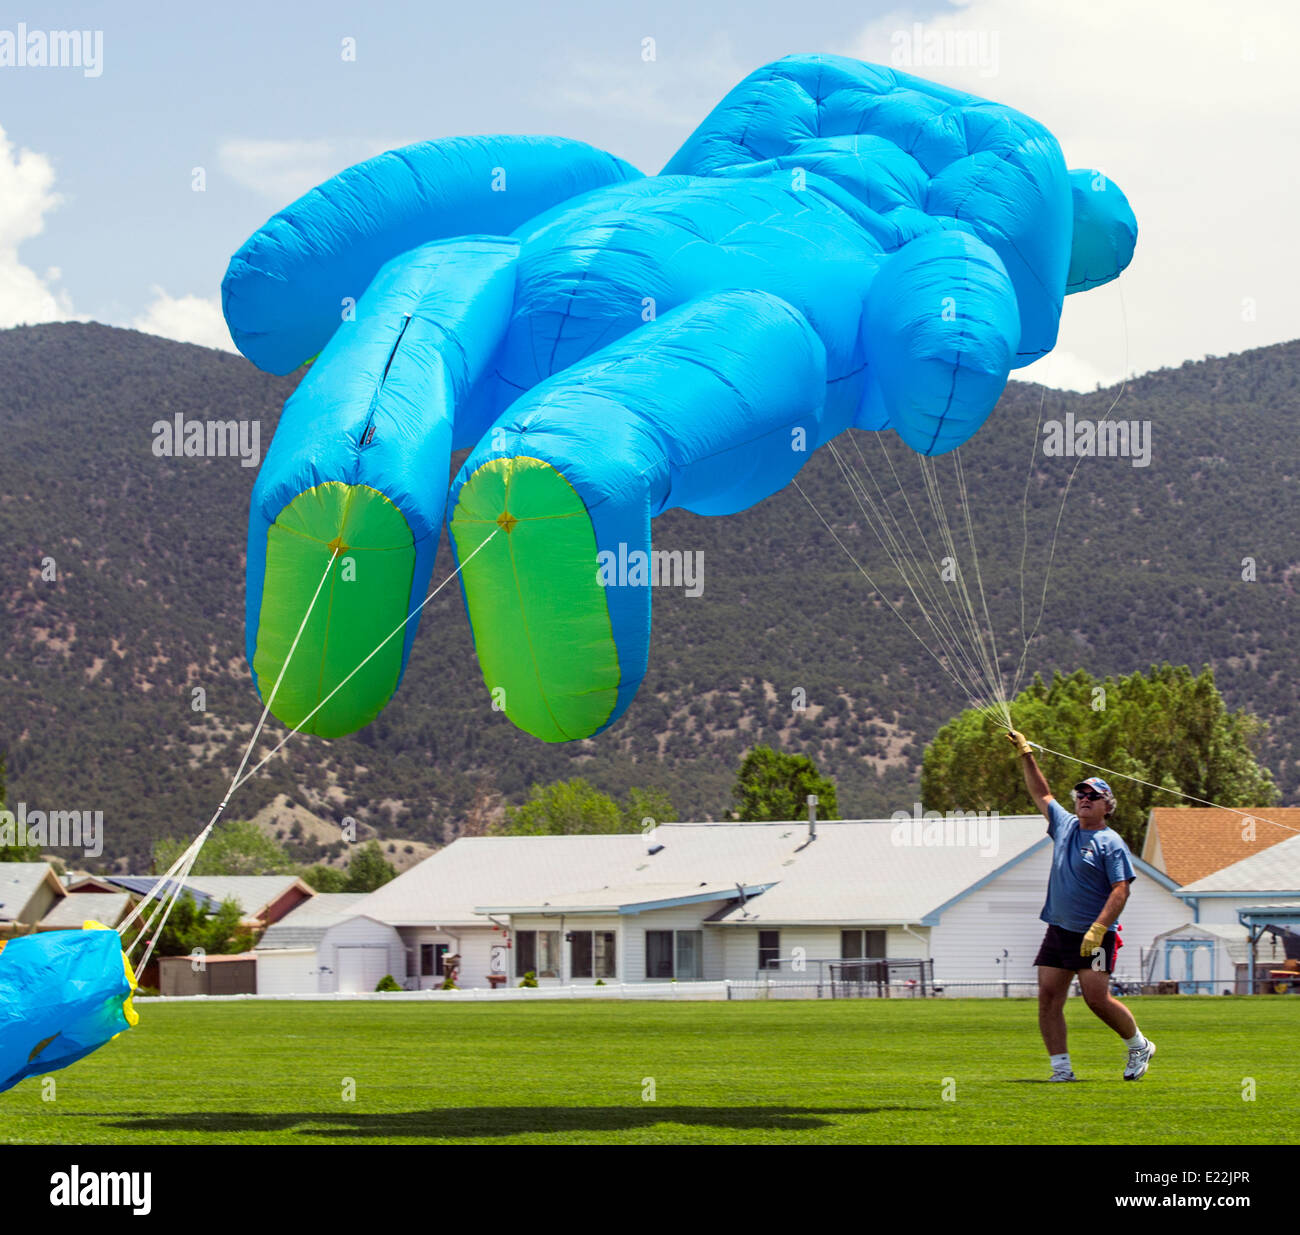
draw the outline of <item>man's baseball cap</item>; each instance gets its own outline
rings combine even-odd
[[[1113,793],[1108,783],[1099,777],[1091,777],[1080,782],[1074,787],[1076,791],[1086,788],[1090,788],[1108,798],[1113,798]]]

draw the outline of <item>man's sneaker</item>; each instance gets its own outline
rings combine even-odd
[[[1078,1080],[1072,1070],[1063,1070],[1054,1070],[1048,1082],[1070,1082]]]
[[[1148,1039],[1140,1046],[1130,1048],[1128,1055],[1128,1062],[1123,1075],[1125,1080],[1138,1080],[1144,1075],[1148,1068],[1150,1061],[1156,1050],[1155,1044]]]

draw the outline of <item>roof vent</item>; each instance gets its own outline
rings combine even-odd
[[[816,829],[818,797],[814,794],[809,794],[806,799],[808,810],[809,834],[809,841],[816,839]]]

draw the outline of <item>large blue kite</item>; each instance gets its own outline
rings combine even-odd
[[[348,676],[426,597],[442,522],[447,517],[482,672],[494,699],[516,725],[549,742],[585,738],[611,725],[629,705],[647,668],[652,591],[629,571],[609,580],[598,562],[647,562],[653,517],[674,506],[715,516],[742,510],[786,486],[816,449],[848,427],[893,432],[923,455],[952,451],[980,428],[1013,370],[1045,355],[1055,344],[1064,296],[1112,281],[1130,262],[1138,229],[1123,193],[1095,171],[1069,171],[1057,142],[1041,124],[1011,109],[883,67],[831,56],[790,56],[753,73],[728,94],[656,177],[582,143],[551,137],[477,137],[432,141],[393,151],[340,173],[273,217],[233,257],[223,287],[224,310],[238,348],[259,367],[282,375],[315,360],[286,407],[251,500],[247,566],[246,652],[264,694],[280,674],[304,612],[329,563],[327,601],[315,608],[272,707],[287,725],[331,737],[371,722],[398,687],[417,621]],[[447,491],[450,454],[464,447],[472,451]]]

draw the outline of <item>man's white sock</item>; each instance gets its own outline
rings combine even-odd
[[[1124,1039],[1125,1046],[1129,1048],[1139,1047],[1145,1044],[1145,1040],[1140,1030],[1135,1025],[1135,1033],[1133,1037]]]
[[[1072,1071],[1069,1054],[1065,1053],[1050,1055],[1050,1061],[1053,1071],[1063,1071],[1067,1072]]]

